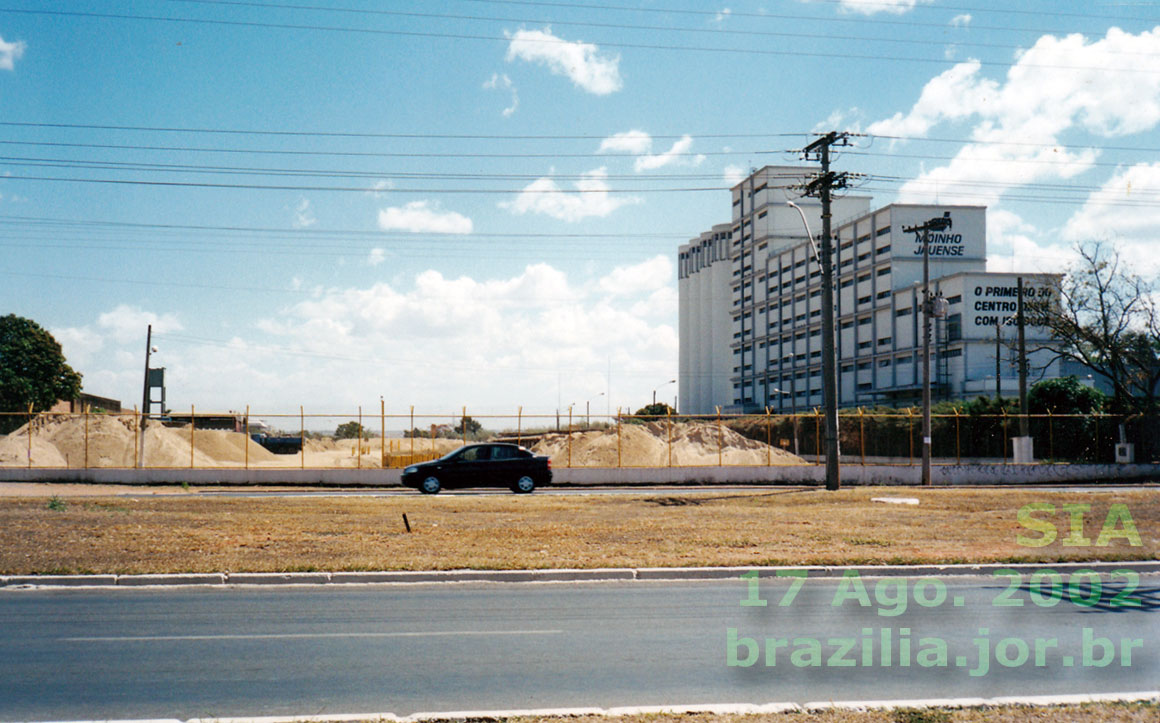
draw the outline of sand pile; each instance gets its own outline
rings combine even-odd
[[[711,466],[721,462],[726,465],[788,465],[805,464],[804,460],[788,452],[747,438],[733,431],[710,422],[673,422],[671,426],[671,462],[673,466]],[[537,453],[549,455],[557,468],[567,466],[569,461],[569,435],[571,439],[571,466],[614,467],[618,465],[618,443],[616,429],[610,430],[547,434],[531,448]],[[645,424],[621,424],[619,448],[619,466],[667,466],[670,462],[669,429],[664,421]]]
[[[139,444],[133,417],[108,415],[70,416],[43,415],[32,422],[32,467],[133,467]],[[195,467],[241,466],[248,453],[250,462],[257,464],[274,461],[277,457],[241,434],[212,430],[196,430],[193,441],[192,462]],[[191,463],[190,427],[172,428],[153,423],[146,427],[144,467],[189,467]],[[0,439],[0,466],[23,466],[28,464],[28,424]]]

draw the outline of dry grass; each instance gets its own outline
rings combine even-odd
[[[531,495],[236,499],[158,496],[103,498],[63,498],[52,506],[43,498],[0,498],[0,574],[292,571],[491,569],[831,564],[877,564],[1156,559],[1160,546],[1160,489],[1089,493],[1012,490],[935,490],[854,488],[831,494],[820,490],[782,490],[735,493],[568,496]],[[1017,522],[1018,510],[1029,502],[1089,503],[1086,533],[1094,543],[1111,503],[1128,506],[1143,543],[1136,548],[1120,538],[1107,547],[1019,546],[1016,535],[1032,533]],[[920,506],[873,503],[871,497],[902,495],[921,498]],[[1068,530],[1068,517],[1060,511],[1053,518],[1063,539]],[[404,530],[403,513],[408,516],[413,532]]]
[[[1093,704],[1041,707],[1010,706],[948,710],[937,709],[856,711],[834,710],[812,713],[792,713],[749,715],[715,715],[707,714],[685,715],[637,715],[614,718],[587,716],[565,718],[535,717],[507,719],[506,723],[985,723],[1152,723],[1160,718],[1160,706],[1154,703],[1103,703]]]

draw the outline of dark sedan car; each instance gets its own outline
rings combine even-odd
[[[508,443],[469,444],[436,460],[407,467],[402,474],[402,484],[428,494],[435,494],[445,488],[470,487],[508,487],[517,493],[530,493],[538,486],[550,484],[552,477],[549,457],[539,456],[520,446]]]

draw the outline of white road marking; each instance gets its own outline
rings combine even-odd
[[[101,636],[60,638],[65,642],[134,642],[179,641],[246,640],[292,639],[375,638],[430,637],[465,636],[528,635],[551,635],[562,634],[564,630],[498,630],[496,631],[432,631],[398,632],[334,633],[239,634],[193,635],[150,636]]]

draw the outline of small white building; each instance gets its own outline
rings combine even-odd
[[[839,406],[912,405],[921,400],[922,244],[917,235],[904,230],[950,212],[952,227],[930,235],[928,263],[932,295],[941,293],[949,304],[946,317],[932,319],[932,396],[937,400],[994,394],[998,387],[1009,397],[1017,391],[1017,365],[1011,345],[1016,336],[1017,284],[1022,277],[1025,298],[1050,296],[1059,278],[1048,274],[986,273],[986,208],[977,206],[894,204],[871,212],[869,197],[845,196],[832,203]],[[680,313],[679,407],[682,413],[709,414],[719,407],[726,411],[806,412],[822,405],[821,270],[802,217],[815,237],[821,236],[820,202],[801,198],[797,187],[814,174],[811,168],[766,166],[732,188],[733,223],[720,225],[680,248],[678,261]],[[1026,324],[1030,382],[1060,376],[1059,362],[1052,361],[1045,329]]]

